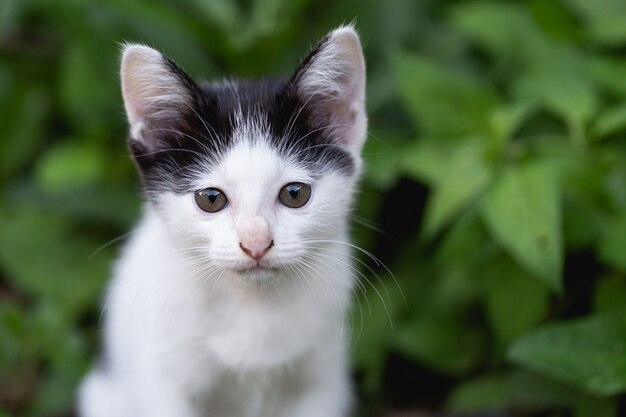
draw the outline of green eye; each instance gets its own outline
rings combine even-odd
[[[213,213],[217,212],[223,209],[227,203],[227,199],[224,193],[218,189],[214,188],[206,188],[206,189],[195,191],[195,199],[196,203],[203,211]]]
[[[309,201],[311,193],[311,187],[306,184],[298,182],[286,184],[279,192],[278,198],[281,203],[287,207],[292,208],[299,208],[305,205]]]

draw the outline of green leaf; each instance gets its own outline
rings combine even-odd
[[[10,27],[10,25],[14,25],[18,19],[17,17],[21,11],[21,5],[19,0],[7,0],[0,3],[0,27],[5,28]],[[2,414],[1,409],[0,411],[0,417]]]
[[[602,112],[596,119],[593,124],[591,129],[594,136],[598,138],[602,138],[617,133],[626,129],[626,102],[619,105],[608,109]]]
[[[621,213],[621,215],[615,218],[610,219],[604,231],[604,235],[600,242],[599,252],[602,259],[608,263],[626,272],[626,213]]]
[[[549,288],[543,283],[535,279],[524,270],[507,258],[500,256],[491,261],[484,269],[486,283],[485,296],[486,311],[489,322],[500,348],[505,348],[514,340],[540,322],[548,312],[549,304]]]
[[[612,95],[619,95],[622,97],[626,97],[626,78],[622,76],[626,71],[626,58],[609,56],[595,56],[589,58],[588,66],[590,73],[594,80],[602,86],[606,92]]]
[[[96,147],[77,141],[68,141],[59,144],[48,151],[38,166],[37,177],[40,188],[50,193],[58,193],[85,185],[94,185],[104,177],[106,161],[102,158],[106,155]]]
[[[511,139],[513,135],[520,126],[531,113],[534,108],[532,103],[521,102],[501,106],[495,109],[491,118],[491,123],[494,134],[501,148]]]
[[[300,9],[311,0],[255,0],[252,5],[250,16],[250,20],[248,23],[252,30],[250,36],[251,40],[256,40],[264,36],[267,36],[283,28],[289,21],[286,15],[293,14],[293,12]]]
[[[207,53],[222,55],[230,52],[230,48],[224,42],[223,26],[230,18],[226,13],[212,17],[190,3],[201,3],[187,0],[190,11],[186,14],[180,9],[186,7],[173,7],[163,2],[155,2],[116,0],[110,0],[107,4],[114,4],[116,13],[111,23],[123,21],[129,30],[133,40],[143,40],[163,51],[191,75],[211,78],[218,73],[212,60]],[[221,0],[213,2],[203,2],[208,9],[212,6],[229,8],[234,3]],[[232,31],[233,35],[238,35],[242,32]]]
[[[462,271],[468,271],[472,266],[481,265],[485,254],[492,246],[490,236],[479,218],[476,212],[465,212],[453,226],[446,233],[435,256],[434,261],[439,268],[446,269],[456,269]],[[475,287],[475,282],[471,283]]]
[[[363,152],[363,156],[365,160],[365,175],[368,181],[380,188],[389,188],[394,185],[397,180],[398,174],[401,169],[401,165],[398,162],[400,158],[400,152],[392,146],[387,143],[391,137],[390,135],[375,134],[366,142]],[[385,137],[384,142],[378,137]]]
[[[480,411],[498,410],[504,408],[508,405],[507,401],[508,393],[506,382],[506,378],[496,375],[485,375],[463,383],[455,388],[448,398],[446,408],[456,413],[464,413]]]
[[[622,314],[599,314],[587,318],[552,324],[531,331],[516,342],[509,351],[509,358],[520,365],[546,375],[579,387],[597,395],[605,396],[617,394],[626,390],[626,317]]]
[[[601,222],[602,218],[599,214],[596,208],[583,201],[566,196],[563,198],[563,237],[564,245],[571,250],[582,249],[591,245],[595,245],[601,230]]]
[[[417,140],[411,145],[406,148],[400,157],[402,169],[411,177],[417,180],[433,185],[437,184],[444,175],[448,168],[448,163],[450,155],[454,148],[450,146],[446,146],[429,140]]]
[[[482,153],[482,148],[478,143],[468,142],[453,151],[447,160],[445,165],[447,169],[441,173],[434,187],[433,193],[428,203],[425,224],[425,234],[430,237],[434,234],[453,217],[470,204],[484,190],[491,179],[491,173],[484,160]]]
[[[71,120],[72,124],[88,131],[92,131],[97,128],[108,128],[112,121],[118,120],[111,116],[118,115],[121,109],[121,101],[119,95],[110,93],[111,89],[115,86],[117,90],[117,61],[111,58],[116,55],[118,46],[112,41],[89,37],[85,34],[80,40],[68,44],[59,60],[58,77],[60,103],[66,117]]]
[[[626,25],[623,24],[626,20],[626,5],[623,1],[617,0],[595,0],[592,2],[585,0],[567,0],[567,3],[581,15],[584,23],[592,39],[605,45],[620,46],[626,41]]]
[[[611,148],[607,147],[604,155],[608,166],[605,172],[600,171],[601,177],[600,187],[607,200],[607,205],[613,212],[622,213],[626,210],[626,149],[623,147],[617,147]],[[592,163],[597,162],[592,160]]]
[[[432,60],[405,53],[397,53],[393,60],[393,67],[399,92],[406,105],[407,109],[425,134],[435,137],[455,137],[478,134],[488,134],[490,129],[490,115],[497,102],[497,96],[491,87],[472,75],[453,71]]]
[[[414,314],[412,319],[397,331],[394,345],[399,351],[415,361],[425,364],[439,371],[451,374],[457,374],[471,370],[476,364],[479,358],[481,343],[480,336],[470,323],[466,323],[459,317],[455,317],[444,313],[426,312],[421,314]]]
[[[561,1],[546,2],[542,0],[529,0],[527,3],[530,12],[538,27],[550,37],[564,42],[571,41],[579,41],[581,37],[581,32],[580,21],[570,11],[565,4]]]
[[[78,372],[76,365],[79,363],[84,364],[85,358],[76,358],[70,369],[61,367],[68,364],[54,362],[57,369],[50,370],[44,374],[39,386],[37,396],[33,402],[29,404],[30,414],[35,416],[52,415],[58,415],[66,411],[68,407],[76,398],[76,388],[84,371]]]
[[[4,178],[16,173],[30,161],[37,153],[46,139],[44,131],[44,123],[50,109],[50,99],[45,89],[38,86],[26,86],[15,83],[8,72],[2,72],[0,67],[0,115],[0,127],[5,143],[0,149],[0,179],[4,180]],[[2,91],[5,83],[12,85],[6,91]]]
[[[612,277],[607,277],[600,280],[596,289],[594,296],[594,308],[598,311],[620,311],[626,314],[626,277],[622,276],[614,276]]]
[[[615,398],[600,398],[582,390],[552,379],[544,377],[536,373],[523,370],[516,370],[506,377],[506,383],[510,406],[521,409],[530,410],[539,412],[546,409],[574,409],[577,417],[617,417],[614,413],[615,407]]]
[[[461,3],[452,8],[452,24],[469,38],[496,56],[508,58],[521,56],[521,61],[526,61],[526,56],[534,49],[536,44],[541,40],[541,34],[526,9],[514,3],[493,1],[473,1]],[[516,45],[515,49],[510,47]]]
[[[459,218],[444,234],[432,261],[432,266],[437,273],[437,278],[433,283],[433,287],[427,290],[429,303],[450,312],[465,314],[466,309],[471,307],[482,300],[483,290],[481,286],[477,284],[477,270],[482,274],[483,258],[494,248],[490,237],[482,224],[475,211],[466,211]]]
[[[535,163],[527,163],[508,167],[502,174],[501,178],[483,198],[481,210],[482,216],[495,239],[512,254],[515,259],[548,284],[550,288],[557,291],[561,289],[561,271],[563,259],[561,228],[560,195],[552,170],[544,165]]]
[[[560,407],[558,408],[570,407],[582,397],[587,397],[586,393],[553,379],[528,370],[517,369],[508,376],[507,381],[510,403],[513,407],[535,410],[543,410],[547,408]]]
[[[528,69],[514,84],[515,95],[520,99],[530,101],[536,101],[555,114],[562,117],[572,129],[571,133],[581,135],[579,131],[594,115],[598,105],[596,94],[591,78],[586,71],[584,56],[576,49],[562,45],[552,44],[546,42],[541,49],[537,51],[533,61]]]
[[[223,30],[231,28],[231,30],[244,24],[243,19],[242,12],[238,6],[238,3],[226,0],[216,0],[208,2],[199,0],[192,0],[189,2],[196,7],[207,21],[210,21],[212,25],[220,26]]]
[[[582,398],[577,402],[574,417],[619,417],[617,398],[597,398],[589,397],[587,398]]]
[[[352,353],[352,360],[355,367],[364,372],[364,388],[370,392],[378,389],[384,368],[386,355],[391,345],[394,318],[396,317],[398,308],[402,306],[402,300],[398,292],[384,290],[382,283],[362,282],[366,286],[361,295],[356,299],[351,311]]]
[[[103,280],[107,275],[111,254],[110,249],[105,249],[96,256],[90,257],[102,242],[98,243],[77,234],[69,225],[67,219],[25,207],[8,211],[3,211],[0,216],[0,263],[8,275],[9,283],[28,295],[37,298],[41,297],[56,301],[71,315],[92,304],[102,288]]]
[[[24,327],[24,321],[29,317],[10,301],[3,301],[0,305],[0,374],[7,375],[9,369],[17,363],[20,356],[24,349],[21,337]]]

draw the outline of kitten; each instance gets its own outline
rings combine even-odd
[[[83,417],[333,417],[349,415],[351,400],[344,321],[353,285],[347,231],[347,219],[361,166],[360,152],[365,139],[367,122],[364,104],[365,68],[359,37],[351,25],[334,30],[306,57],[292,77],[283,81],[253,81],[197,84],[175,64],[155,50],[138,44],[125,46],[121,66],[122,93],[130,127],[129,144],[147,199],[144,216],[117,264],[108,295],[104,333],[105,354],[101,363],[85,378],[79,393],[79,411]]]

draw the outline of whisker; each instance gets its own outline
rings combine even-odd
[[[353,221],[358,224],[385,236],[390,237],[391,235],[378,227],[376,223],[369,220],[360,216],[353,214],[352,217]]]
[[[307,268],[321,278],[332,290],[336,300],[340,305],[341,300],[335,288],[331,284],[327,277],[323,276],[320,271],[316,270],[312,265],[300,258],[300,264]],[[343,335],[344,333],[344,328],[345,322],[344,324],[343,316],[337,317],[335,318],[341,320],[340,334]],[[303,273],[303,277],[308,280]]]
[[[391,276],[397,288],[401,295],[404,304],[407,311],[410,311],[406,298],[402,289],[397,279],[391,270],[379,259],[374,255],[368,251],[356,245],[346,242],[338,240],[326,239],[322,239],[318,240],[306,240],[302,243],[332,243],[341,244],[355,249],[364,254],[374,261],[376,265],[384,268],[387,273]]]
[[[301,137],[297,139],[293,146],[295,147],[300,143],[306,138],[311,135],[319,131],[335,127],[349,127],[352,125],[346,124],[330,124],[332,125],[328,125],[321,127],[317,128],[307,133]],[[327,145],[333,145],[338,146],[340,145],[334,144],[329,144]],[[309,147],[305,149],[309,149],[312,147]]]
[[[159,131],[172,133],[183,136],[192,140],[200,146],[200,148],[204,150],[205,152],[210,153],[210,150],[207,145],[203,143],[195,137],[176,129],[160,128],[152,128],[154,129],[147,130],[146,133],[156,132]]]
[[[211,130],[209,130],[209,126],[207,125],[205,121],[198,113],[191,104],[187,103],[185,103],[188,107],[189,109],[193,111],[193,112],[203,125],[205,128],[208,134],[210,139],[217,140],[218,136],[217,132],[216,131],[213,127],[214,126],[210,126]]]
[[[394,328],[392,318],[386,302],[384,298],[378,289],[367,277],[367,276],[357,269],[350,266],[353,270],[361,276],[372,288],[380,299],[384,309],[386,313],[392,329]],[[332,257],[330,256],[326,256],[322,254],[317,254],[320,256],[329,261],[333,260],[337,262],[341,262],[342,264],[346,264],[345,261],[341,261],[337,258]],[[370,309],[370,315],[371,313],[371,307]]]
[[[312,93],[306,101],[300,108],[293,118],[292,118],[288,124],[286,131],[287,132],[283,134],[283,138],[288,138],[291,134],[293,127],[295,124],[299,116],[304,109],[308,104],[313,97],[321,90],[322,86],[320,86],[316,91]],[[284,144],[287,141],[283,141]]]
[[[116,243],[131,235],[136,233],[138,231],[134,230],[120,235],[110,240],[96,249],[89,255],[88,260],[90,260],[103,250],[108,247],[115,243]]]
[[[164,148],[166,149],[161,149],[136,155],[136,156],[140,157],[151,156],[156,155],[160,153],[175,152],[187,152],[195,155],[200,157],[206,160],[206,156],[198,152],[192,150],[179,148]]]
[[[382,279],[381,278],[368,264],[357,257],[351,254],[347,254],[349,257],[362,265],[371,272],[372,275],[376,277],[378,281],[381,285],[382,286],[388,301],[391,302],[391,297],[389,292]],[[331,249],[327,248],[320,247],[316,249],[323,250],[324,250],[328,252],[333,253]]]
[[[315,254],[315,255],[328,261],[334,261],[339,263],[339,266],[343,267],[345,271],[351,274],[354,279],[354,281],[357,285],[364,295],[368,293],[367,288],[356,275],[355,272],[362,274],[350,264],[340,260],[338,258],[318,253]],[[368,309],[371,315],[371,305],[369,304],[369,300],[366,299],[368,305]],[[314,259],[315,259],[312,254],[307,254],[303,256]]]
[[[351,289],[353,296],[356,300],[359,307],[361,321],[360,322],[359,335],[363,332],[364,318],[363,311],[360,300],[354,286]],[[344,269],[353,276],[355,282],[359,285],[359,289],[363,289],[366,293],[365,287],[351,270],[347,268]],[[318,271],[318,275],[326,282],[330,285],[329,279],[321,275]],[[335,295],[337,302],[340,302],[339,297],[335,289],[331,286]],[[319,260],[310,254],[305,255],[305,257],[310,258],[314,261]],[[371,306],[369,302],[366,297],[366,299],[370,314],[371,314]],[[342,321],[341,331],[343,335],[344,322]],[[354,328],[352,320],[351,322],[351,328]]]

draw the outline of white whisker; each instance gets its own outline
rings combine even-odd
[[[409,306],[403,291],[398,282],[395,276],[391,270],[379,259],[374,255],[368,251],[356,245],[346,242],[338,240],[326,239],[319,240],[304,240],[303,243],[332,243],[344,245],[354,249],[364,254],[374,261],[376,265],[382,267],[392,278],[397,288],[401,295],[404,304],[407,311],[409,310]]]

